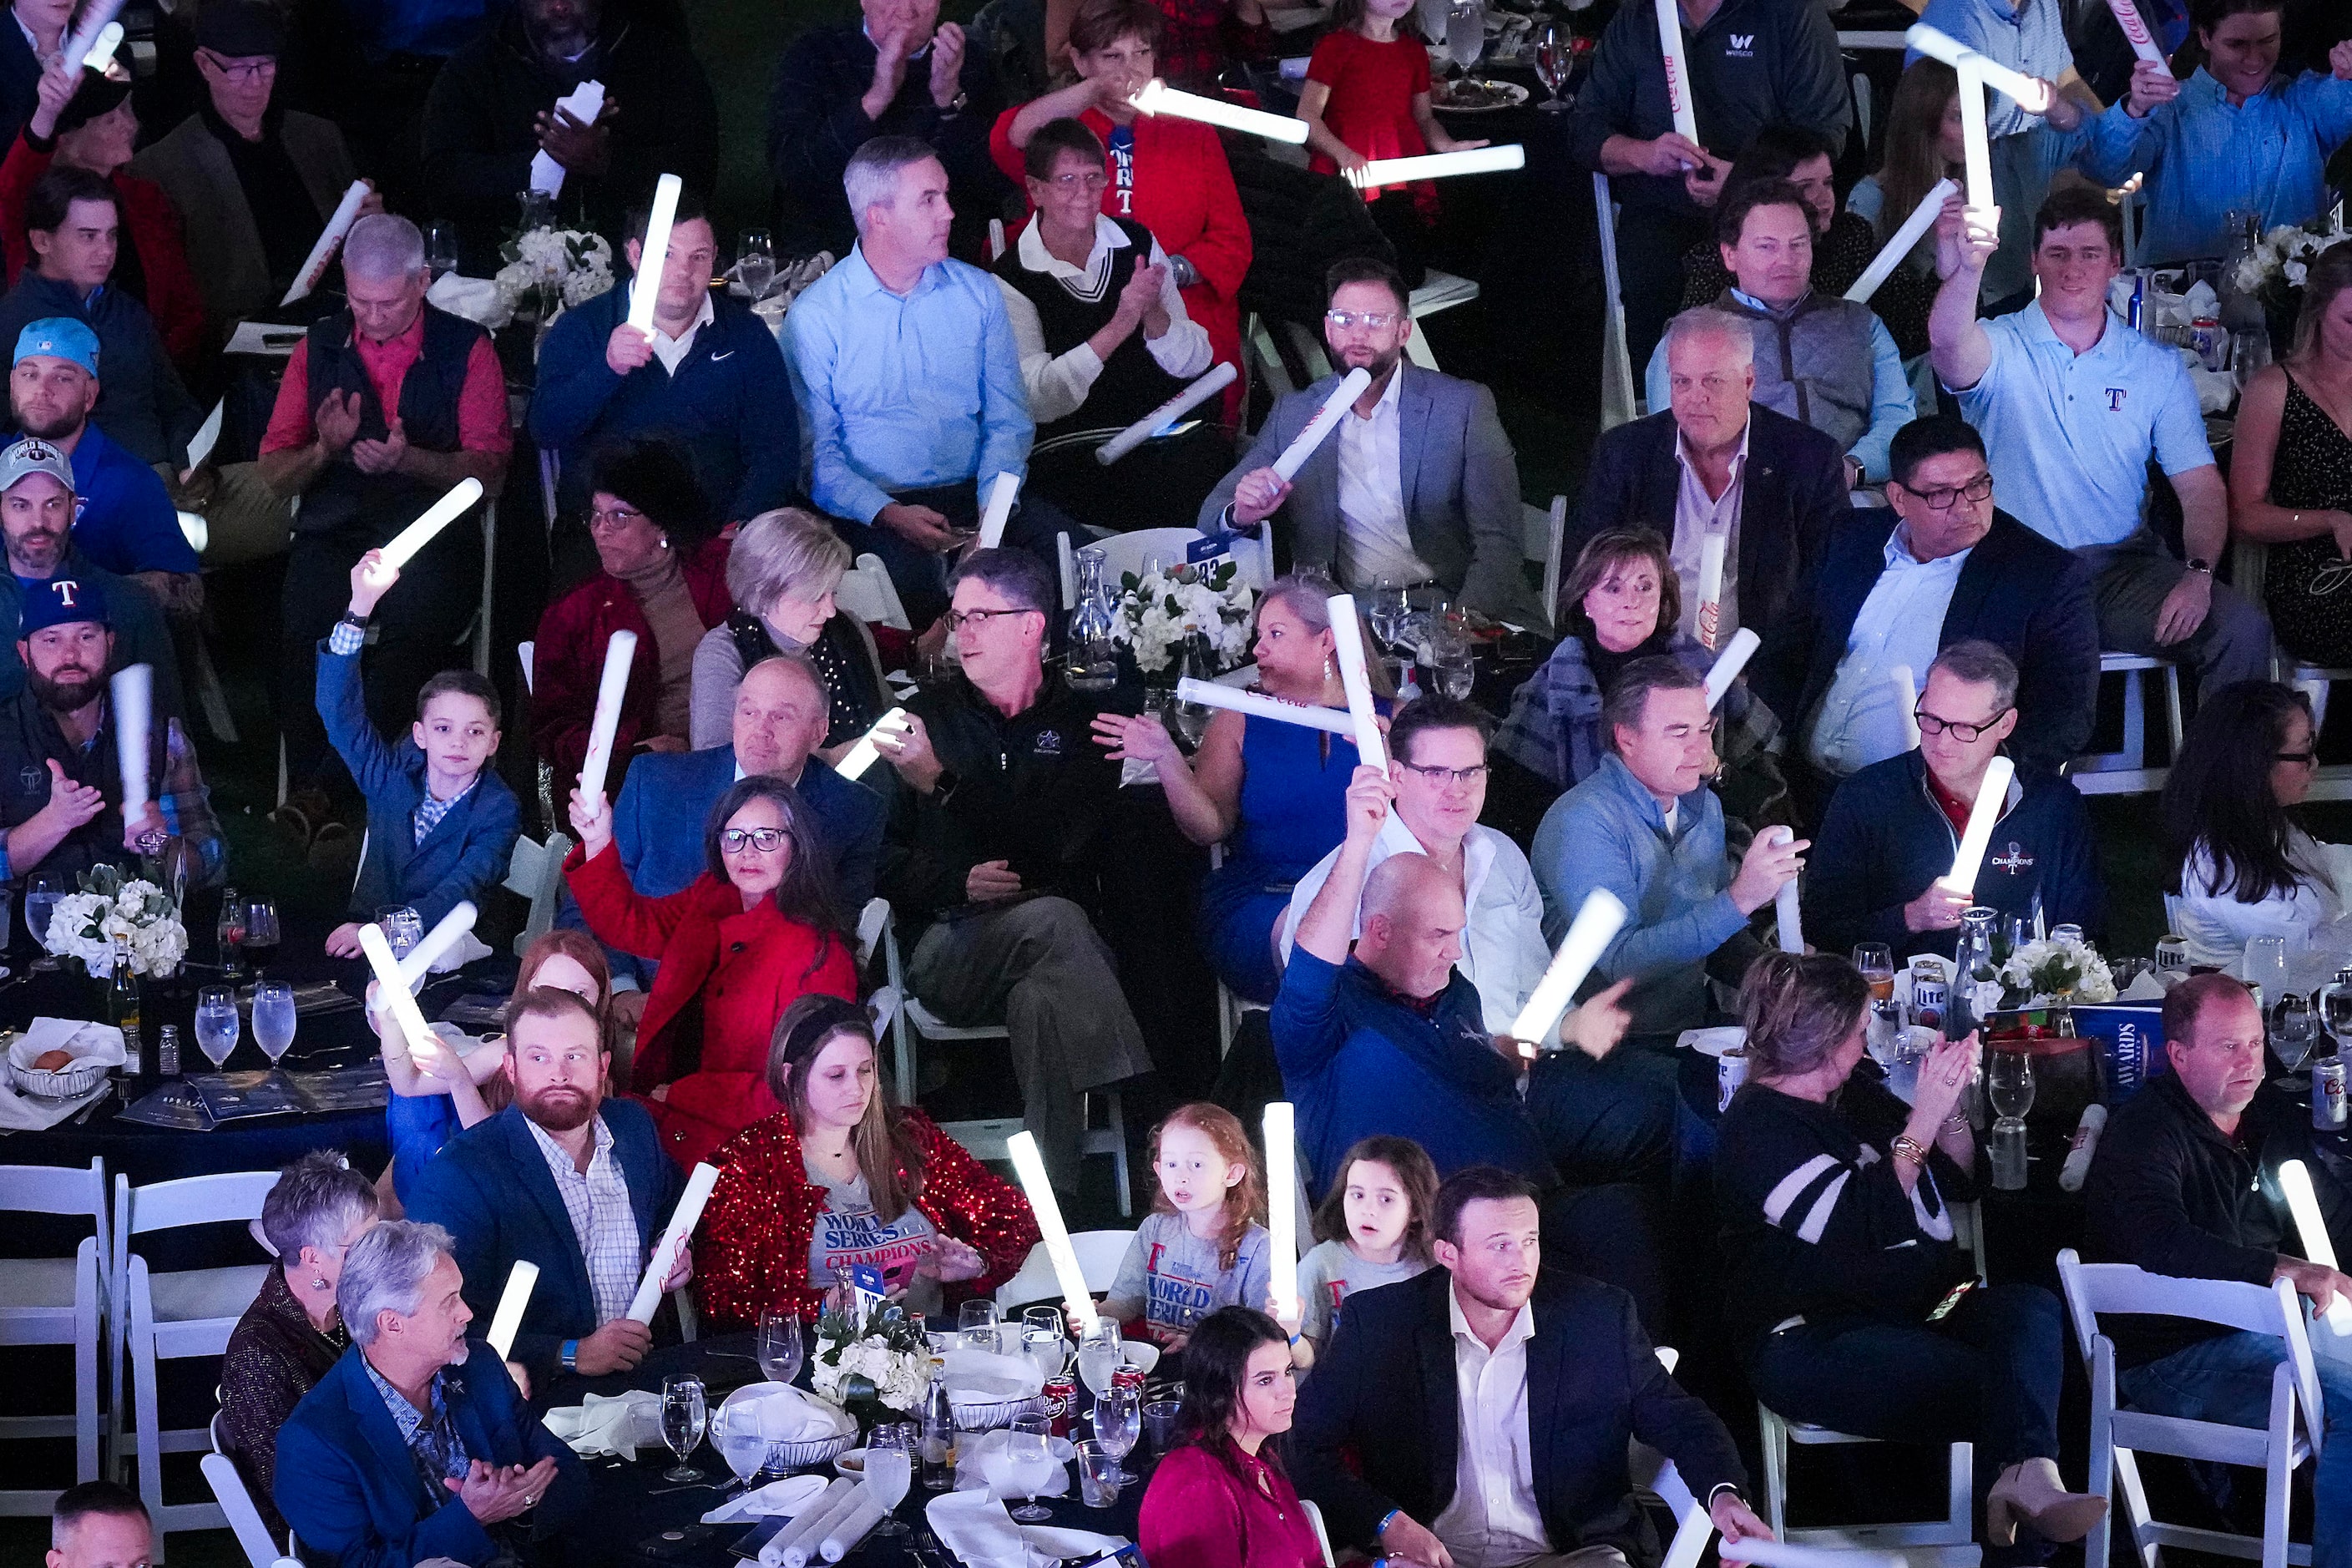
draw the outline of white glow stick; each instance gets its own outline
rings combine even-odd
[[[526,1259],[517,1259],[513,1265],[487,1335],[488,1342],[501,1361],[510,1358],[514,1339],[540,1274],[539,1266]]]
[[[184,479],[205,462],[217,444],[225,415],[225,398],[217,402],[189,443],[187,448],[187,467],[183,475]]]
[[[1385,771],[1389,763],[1372,700],[1361,637],[1360,624],[1351,595],[1331,595],[1326,602],[1339,666],[1349,700],[1351,731],[1362,763]]]
[[[784,1554],[813,1529],[838,1510],[846,1498],[863,1483],[842,1476],[832,1482],[795,1515],[761,1548],[758,1560],[763,1568],[781,1568]]]
[[[1939,180],[1922,199],[1843,297],[1851,302],[1866,303],[1934,226],[1948,196],[1958,188],[1948,177]]]
[[[1523,169],[1525,163],[1524,147],[1517,142],[1497,146],[1371,161],[1346,176],[1361,191],[1418,180]]]
[[[634,280],[627,324],[650,336],[676,210],[682,193],[682,180],[675,174],[664,174],[658,178]]]
[[[1988,213],[1996,206],[1996,194],[1992,180],[1984,84],[1974,68],[1963,67],[1957,69],[1958,101],[1961,114],[1968,206]]]
[[[474,903],[461,900],[397,963],[404,982],[412,989],[430,973],[432,964],[472,931],[478,914]]]
[[[1907,46],[1958,69],[1974,69],[1984,86],[2003,92],[2030,115],[2043,115],[2051,106],[2051,94],[2048,84],[2021,73],[1971,48],[1936,27],[1918,23],[1906,31]]]
[[[695,1164],[667,1227],[652,1253],[627,1314],[640,1323],[649,1323],[659,1300],[663,1285],[691,1237],[718,1179],[719,1169],[707,1163]]]
[[[1988,766],[1951,869],[1939,884],[1964,896],[1972,892],[1990,839],[2002,809],[2014,773],[2014,764],[2008,757],[1996,755]]]
[[[1061,607],[1065,613],[1075,610],[1076,595],[1076,576],[1074,553],[1069,534],[1065,531],[1055,533]]]
[[[1799,878],[1792,877],[1775,892],[1778,946],[1783,953],[1801,954],[1804,949],[1801,923]],[[1786,826],[1775,826],[1766,829],[1767,837],[1776,845],[1787,845],[1794,840],[1794,831]]]
[[[358,940],[376,980],[379,1002],[407,1043],[413,1061],[420,1055],[443,1049],[441,1043],[426,1023],[408,988],[381,926],[370,921],[358,926]]]
[[[67,62],[85,61],[97,48],[108,27],[114,26],[117,45],[122,34],[115,20],[124,6],[124,0],[91,0],[82,12],[79,26],[65,39],[60,51],[61,57]]]
[[[1349,370],[1327,398],[1324,405],[1271,465],[1278,477],[1286,482],[1294,479],[1298,470],[1335,429],[1349,408],[1370,385],[1370,371],[1361,366]]]
[[[1266,1171],[1267,1224],[1271,1266],[1270,1292],[1282,1315],[1303,1310],[1298,1296],[1297,1229],[1297,1187],[1294,1108],[1288,1101],[1271,1101],[1265,1107],[1263,1122],[1264,1146]]]
[[[280,303],[290,304],[308,296],[317,285],[336,251],[356,220],[360,205],[364,201],[371,188],[364,180],[355,180],[346,190]]]
[[[570,93],[559,98],[555,108],[565,112],[583,126],[594,127],[603,109],[604,89],[601,80],[590,79],[581,83]],[[530,167],[530,189],[551,195],[561,195],[566,174],[565,167],[543,149],[533,153]]]
[[[1025,1130],[1011,1135],[1007,1141],[1008,1153],[1032,1209],[1069,1312],[1083,1334],[1092,1331],[1098,1316],[1077,1260],[1034,1135]]]
[[[1899,1554],[1785,1543],[1767,1538],[1752,1537],[1737,1542],[1719,1541],[1717,1554],[1727,1562],[1754,1563],[1759,1568],[1904,1568],[1906,1559]]]
[[[583,800],[593,802],[604,795],[622,709],[638,641],[635,632],[622,628],[610,634],[588,742],[578,783]]]
[[[383,546],[381,554],[385,565],[395,571],[402,569],[444,528],[476,504],[485,492],[479,479],[466,477]]]
[[[1235,380],[1238,371],[1231,362],[1221,362],[1158,407],[1096,449],[1097,461],[1107,466],[1115,462],[1155,434],[1163,429]]]
[[[1258,135],[1296,145],[1304,145],[1307,137],[1307,126],[1302,120],[1233,104],[1220,99],[1204,97],[1170,88],[1163,80],[1154,78],[1129,100],[1139,111],[1150,115],[1168,114]]]
[[[2168,64],[2161,49],[2152,37],[2133,0],[2107,0],[2108,7],[2139,59],[2161,66]]]
[[[829,1492],[821,1499],[822,1510],[802,1516],[807,1521],[807,1529],[796,1532],[793,1540],[782,1551],[781,1561],[783,1568],[806,1568],[809,1563],[820,1560],[823,1543],[835,1524],[848,1518],[856,1509],[867,1492],[863,1480],[855,1483],[849,1491],[835,1497]]]
[[[904,708],[892,707],[844,755],[835,770],[841,778],[855,781],[871,767],[879,756],[878,740],[890,738],[895,731],[906,726],[907,717]]]
[[[1751,628],[1743,626],[1735,632],[1710,668],[1705,679],[1705,689],[1709,710],[1717,707],[1746,664],[1760,645],[1760,637]]]
[[[1710,651],[1716,650],[1720,626],[1722,586],[1727,535],[1711,531],[1702,538],[1699,571],[1697,624],[1698,641]]]
[[[1906,751],[1917,750],[1920,744],[1920,733],[1916,710],[1919,695],[1911,668],[1907,664],[1898,664],[1890,669],[1889,678],[1898,695],[1898,707],[1906,741]]]
[[[1666,91],[1675,132],[1696,144],[1698,139],[1686,54],[1676,0],[1654,0],[1664,63]]]
[[[992,217],[989,220],[988,236],[988,258],[992,262],[1002,258],[1007,247],[1004,226],[1001,217]]]
[[[1512,1026],[1511,1034],[1527,1058],[1550,1044],[1579,988],[1622,926],[1629,913],[1621,900],[1607,889],[1596,888],[1587,894],[1549,966]]]
[[[993,549],[1000,547],[1013,503],[1022,484],[1022,477],[1007,470],[995,475],[988,501],[979,524],[978,548]]]
[[[104,75],[110,66],[125,33],[120,23],[110,21],[100,31],[82,60],[83,68]]]
[[[1354,720],[1349,712],[1319,706],[1290,704],[1260,693],[1192,678],[1182,678],[1177,685],[1176,697],[1179,703],[1211,707],[1345,735],[1354,734]]]
[[[152,667],[142,663],[127,667],[111,677],[110,696],[122,789],[121,811],[126,824],[141,816],[149,803],[150,727],[152,719]]]
[[[2278,1173],[2279,1184],[2298,1230],[2305,1260],[2333,1270],[2338,1268],[2336,1252],[2307,1169],[2300,1159],[2283,1162]],[[2352,1305],[2339,1293],[2323,1316],[2337,1336],[2352,1336]]]

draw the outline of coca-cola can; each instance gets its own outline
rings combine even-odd
[[[2327,1131],[2344,1131],[2347,1125],[2347,1075],[2346,1061],[2340,1056],[2315,1061],[2312,1067],[2312,1117],[2315,1130]]]
[[[1045,1380],[1041,1392],[1050,1420],[1051,1435],[1066,1439],[1073,1436],[1076,1387],[1076,1381],[1066,1375]]]

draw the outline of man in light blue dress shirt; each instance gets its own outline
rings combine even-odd
[[[2032,258],[2041,297],[2021,312],[1983,321],[1975,315],[1981,271],[1995,245],[1999,216],[1974,207],[1939,230],[1939,265],[1948,274],[1929,317],[1931,356],[1938,377],[1984,438],[2004,506],[2031,529],[2073,552],[2090,568],[2103,648],[2179,659],[2193,668],[2206,695],[2234,680],[2267,679],[2273,648],[2269,622],[2260,607],[2213,580],[2212,567],[2228,538],[2227,494],[2206,437],[2195,390],[2175,349],[2154,342],[2106,310],[2106,289],[2121,268],[2120,219],[2101,191],[2083,187],[2053,193],[2034,216]],[[2144,521],[2150,458],[2161,466],[2180,502],[2187,562],[2175,558]]]
[[[946,256],[951,214],[946,171],[927,143],[895,135],[869,140],[850,159],[843,182],[860,235],[850,255],[794,301],[782,332],[811,472],[808,491],[856,552],[880,557],[917,631],[929,626],[948,607],[944,556],[963,545],[997,475],[1024,476],[1034,429],[1009,319],[993,277]],[[1024,498],[1006,528],[1003,543],[1056,561],[1053,536],[1071,525],[1050,503]]]

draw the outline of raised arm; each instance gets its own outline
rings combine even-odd
[[[1957,195],[1949,199],[1937,227],[1938,272],[1944,279],[1931,309],[1928,321],[1931,362],[1941,383],[1951,391],[1965,392],[1977,386],[1992,364],[1992,342],[1977,313],[1984,268],[1999,246],[2000,209],[1956,209]]]
[[[1347,831],[1332,870],[1297,925],[1294,946],[1334,966],[1344,964],[1349,955],[1360,902],[1375,841],[1394,799],[1394,784],[1386,772],[1360,763],[1346,795]]]

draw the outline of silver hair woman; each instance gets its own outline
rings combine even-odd
[[[760,514],[740,529],[727,563],[727,585],[735,607],[723,623],[709,630],[694,652],[689,739],[698,751],[730,742],[738,688],[746,668],[779,653],[804,655],[823,679],[830,703],[826,747],[846,746],[870,727],[889,705],[877,651],[863,622],[837,609],[835,593],[853,564],[850,548],[822,518],[798,508],[782,508]]]
[[[221,1371],[222,1418],[226,1447],[244,1473],[255,1500],[277,1531],[271,1500],[277,1430],[304,1395],[332,1365],[350,1342],[337,1307],[338,1288],[349,1249],[379,1218],[375,1184],[336,1153],[314,1151],[286,1167],[261,1208],[260,1229],[278,1260],[231,1335]]]

